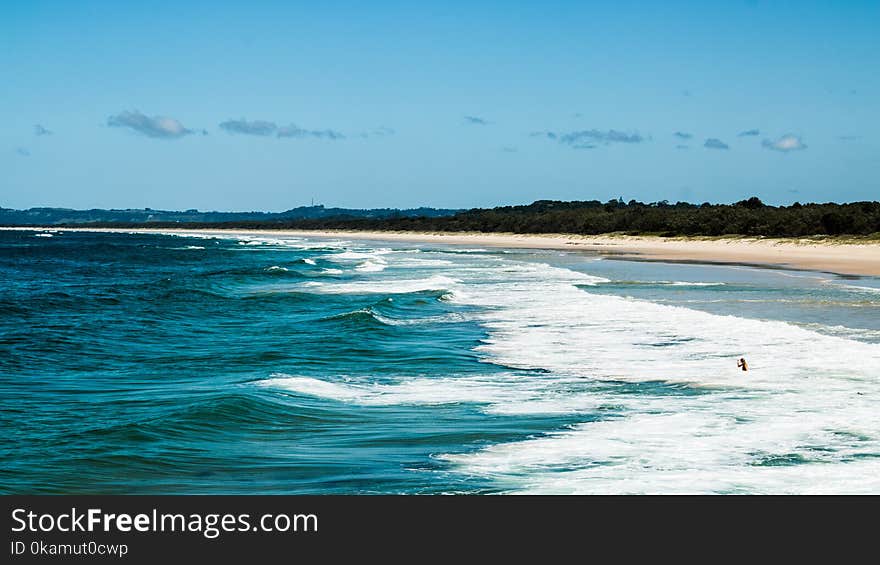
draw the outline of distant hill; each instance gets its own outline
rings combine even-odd
[[[249,212],[226,212],[190,210],[180,211],[155,210],[150,208],[140,209],[101,209],[79,210],[63,208],[32,208],[25,210],[17,210],[0,207],[0,225],[58,225],[106,223],[110,224],[171,223],[199,223],[258,222],[263,223],[302,220],[384,219],[410,217],[422,217],[431,218],[454,215],[459,210],[430,208],[400,209],[385,208],[379,209],[361,209],[327,208],[322,205],[298,207],[279,213],[253,211]]]

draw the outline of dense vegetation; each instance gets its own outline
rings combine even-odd
[[[349,214],[326,215],[300,218],[278,218],[241,221],[205,222],[149,222],[150,227],[284,229],[343,229],[368,230],[459,231],[595,234],[612,233],[707,236],[736,235],[784,237],[822,235],[870,235],[880,233],[880,202],[805,204],[795,203],[790,206],[768,206],[754,197],[732,204],[701,204],[657,202],[649,204],[633,201],[614,200],[604,203],[597,201],[538,201],[528,205],[466,210],[450,215],[427,215],[396,213],[371,217]],[[130,227],[144,224],[114,222],[98,224],[104,226]]]
[[[863,202],[844,204],[800,204],[778,207],[764,205],[758,198],[754,197],[731,205],[705,203],[701,205],[661,202],[649,204],[633,201],[626,203],[618,200],[602,203],[597,201],[573,202],[539,201],[527,206],[502,207],[489,210],[472,210],[445,218],[399,218],[378,222],[308,222],[314,225],[349,227],[368,224],[372,227],[388,229],[428,229],[450,231],[472,230],[479,231],[500,231],[520,233],[555,233],[597,234],[613,232],[640,234],[719,236],[729,234],[763,236],[854,235],[867,235],[880,232],[880,202]]]

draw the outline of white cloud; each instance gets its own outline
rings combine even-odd
[[[807,145],[804,144],[799,136],[788,134],[786,134],[774,141],[766,139],[762,142],[762,146],[768,149],[784,152],[787,152],[806,149]]]
[[[175,139],[193,133],[192,131],[186,128],[177,120],[169,117],[161,116],[147,116],[138,111],[125,111],[108,118],[108,126],[115,127],[126,127],[147,136],[156,138]]]
[[[725,143],[717,138],[707,138],[704,143],[704,147],[711,149],[724,150],[728,150],[729,146]]]
[[[272,122],[260,120],[252,121],[248,121],[244,119],[238,120],[230,120],[220,123],[219,127],[230,133],[264,136],[267,136],[273,133],[278,129],[276,124]]]

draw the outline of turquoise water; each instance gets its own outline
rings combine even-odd
[[[484,249],[432,245],[266,236],[216,236],[69,232],[0,231],[0,493],[731,493],[880,492],[880,281],[812,272],[615,260],[578,252]],[[735,360],[744,354],[752,367],[748,374],[737,370]]]

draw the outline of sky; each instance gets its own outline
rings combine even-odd
[[[35,206],[278,211],[312,203],[346,207],[492,207],[544,199],[732,202],[755,195],[769,203],[877,200],[880,108],[880,2],[682,1],[400,2],[114,2],[6,0],[0,4],[0,207],[23,208]]]

